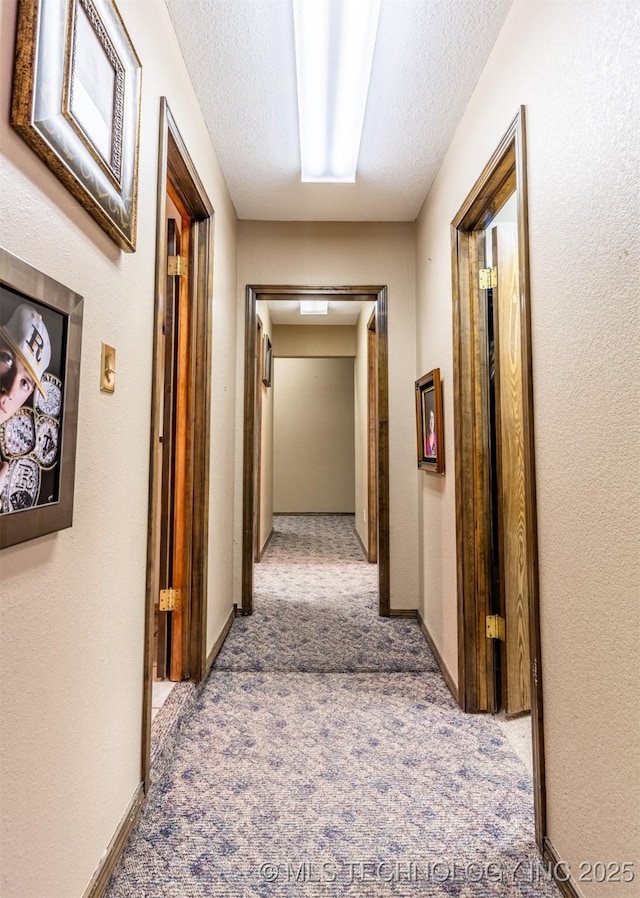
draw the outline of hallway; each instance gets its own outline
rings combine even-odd
[[[106,894],[110,898],[296,896],[532,895],[558,895],[556,887],[547,881],[534,843],[531,780],[497,724],[488,717],[464,715],[452,700],[415,620],[377,617],[376,567],[365,563],[349,516],[276,516],[274,534],[262,563],[255,568],[255,613],[236,620],[191,716],[186,721],[175,755],[150,797]]]

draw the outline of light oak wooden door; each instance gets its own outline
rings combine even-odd
[[[173,464],[173,447],[175,427],[175,398],[174,394],[175,376],[175,310],[179,287],[174,278],[167,274],[166,296],[162,326],[163,366],[164,370],[160,442],[161,493],[160,506],[159,551],[159,587],[162,591],[173,586],[173,534],[174,524],[173,507],[174,487]],[[170,666],[172,612],[158,610],[156,627],[157,635],[156,657],[157,675],[160,680],[169,676]],[[167,256],[176,256],[179,251],[179,236],[175,218],[171,217],[166,221],[167,235]]]
[[[213,209],[164,96],[160,100],[160,139],[158,151],[157,211],[150,433],[150,494],[147,550],[144,679],[141,773],[146,793],[150,787],[153,679],[203,679],[214,660],[214,651],[207,655],[208,558],[211,410],[213,283]],[[183,589],[180,609],[176,609],[175,587]]]
[[[497,271],[497,284],[493,289],[496,431],[499,570],[501,615],[505,622],[505,638],[501,647],[502,703],[509,717],[530,711],[530,647],[527,560],[528,556],[524,440],[524,406],[522,360],[522,335],[518,259],[518,237],[516,224],[501,224],[491,228],[492,255]]]
[[[173,589],[180,595],[171,611],[159,611],[157,666],[158,676],[178,681],[189,677],[189,652],[190,529],[187,525],[190,513],[189,453],[191,440],[190,401],[190,329],[189,276],[187,263],[190,221],[179,198],[169,182],[167,200],[167,277],[166,304],[163,325],[164,363],[164,384],[162,426],[162,470],[160,541],[160,590]]]

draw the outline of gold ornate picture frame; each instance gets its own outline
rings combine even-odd
[[[11,118],[14,128],[117,244],[127,251],[136,251],[137,181],[141,80],[141,65],[113,0],[20,0],[19,7]]]

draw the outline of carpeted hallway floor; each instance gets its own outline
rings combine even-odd
[[[248,898],[254,896],[301,898],[451,896],[558,896],[556,885],[547,882],[533,839],[532,786],[524,767],[491,717],[464,715],[451,698],[415,620],[377,618],[376,568],[365,563],[349,516],[277,517],[274,535],[262,563],[256,567],[253,617],[237,619],[192,713],[186,721],[173,758],[155,786],[106,893],[109,898]]]

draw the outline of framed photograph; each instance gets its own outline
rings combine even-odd
[[[113,0],[20,0],[19,7],[11,118],[12,125],[116,243],[128,251],[135,251],[136,241],[137,180],[141,79],[141,66]]]
[[[0,247],[0,549],[71,526],[73,509],[83,298]]]
[[[438,474],[444,474],[444,452],[442,402],[442,394],[439,368],[435,368],[415,382],[415,388],[418,468]]]
[[[268,335],[264,333],[263,340],[263,354],[262,381],[265,386],[270,387],[272,382],[272,372],[273,364],[272,345]]]

